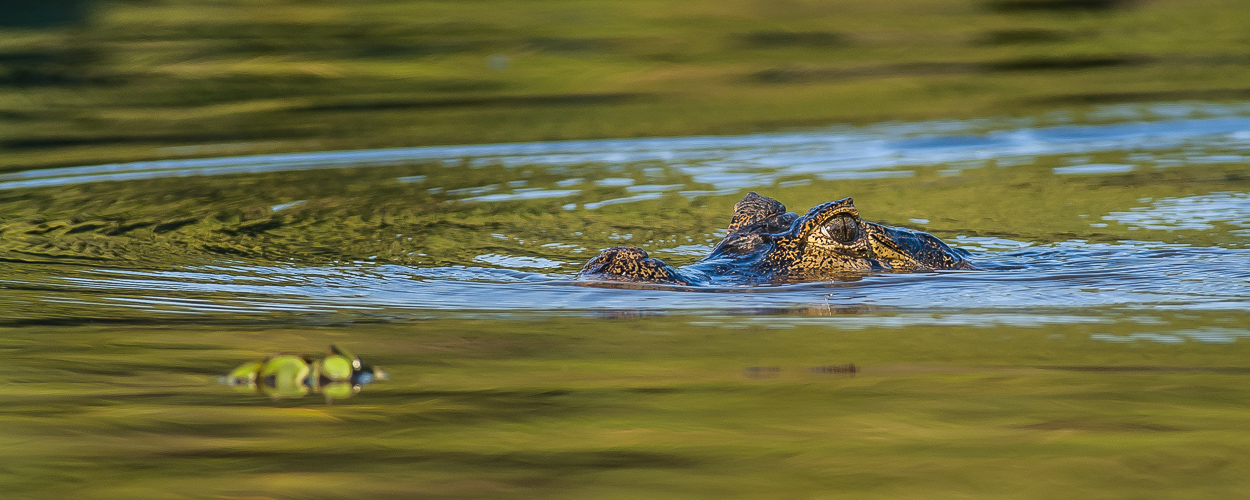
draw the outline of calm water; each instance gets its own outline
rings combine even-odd
[[[0,344],[7,361],[0,370],[0,485],[28,496],[145,497],[437,497],[734,496],[961,497],[973,491],[1003,498],[1059,498],[1087,490],[1143,498],[1183,495],[1227,498],[1246,491],[1250,444],[1246,423],[1250,293],[1250,104],[1177,103],[1105,107],[1079,116],[1061,112],[1033,118],[897,123],[743,136],[604,140],[216,157],[230,146],[199,146],[203,159],[45,169],[0,175]],[[637,245],[675,265],[695,261],[716,243],[736,201],[749,190],[772,196],[798,212],[825,201],[853,195],[865,220],[926,230],[970,252],[982,271],[871,275],[845,282],[717,289],[589,286],[572,280],[582,263],[609,245]],[[321,352],[329,342],[348,346],[392,375],[329,407],[318,397],[278,401],[216,385],[217,374],[275,351]]]

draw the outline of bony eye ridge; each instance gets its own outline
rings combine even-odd
[[[859,236],[859,226],[856,220],[852,216],[846,215],[841,215],[834,218],[822,227],[822,234],[839,243],[848,244],[855,241]]]

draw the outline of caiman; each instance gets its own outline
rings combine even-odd
[[[724,237],[707,256],[692,264],[675,268],[635,247],[615,247],[604,250],[584,266],[576,277],[581,280],[669,284],[691,286],[720,286],[750,284],[777,284],[839,280],[874,272],[922,272],[940,270],[969,270],[976,269],[967,259],[968,251],[950,247],[935,236],[924,232],[863,221],[850,197],[816,206],[802,216],[787,211],[785,205],[775,200],[750,191],[737,205]]]

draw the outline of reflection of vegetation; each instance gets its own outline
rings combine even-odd
[[[0,15],[0,28],[46,28],[77,25],[85,22],[96,0],[5,0],[3,4],[3,15]]]
[[[185,155],[177,149],[153,149],[177,144],[232,143],[242,152],[556,139],[745,132],[791,126],[894,119],[1028,113],[1058,105],[1158,99],[1238,99],[1250,96],[1244,26],[1250,19],[1250,3],[1232,1],[1018,0],[928,0],[759,3],[754,1],[594,2],[492,0],[479,2],[248,2],[38,2],[20,1],[32,21],[0,23],[0,144],[0,169]]]
[[[386,380],[386,372],[377,367],[362,364],[359,358],[332,344],[327,354],[318,360],[304,355],[276,354],[259,361],[244,363],[222,378],[220,382],[246,392],[255,392],[269,396],[274,399],[299,398],[311,393],[323,395],[328,403],[338,399],[345,399],[359,392],[363,386],[377,380]]]
[[[1245,338],[1220,344],[1095,341],[1090,336],[1246,327],[1240,311],[1187,311],[1177,314],[1133,309],[1028,314],[1023,317],[1070,323],[986,327],[928,324],[978,316],[975,312],[938,318],[912,314],[818,311],[781,316],[490,319],[460,320],[430,319],[408,324],[284,328],[132,325],[4,328],[0,374],[0,486],[7,498],[390,498],[817,498],[832,492],[851,498],[1237,498],[1250,487],[1250,432],[1245,424],[1250,345]],[[344,340],[400,377],[368,387],[366,395],[327,406],[306,397],[254,405],[209,380],[248,358],[285,346],[340,342]],[[855,363],[855,376],[809,368]],[[869,326],[876,317],[885,325],[903,319],[898,328]]]
[[[600,249],[627,243],[652,251],[718,240],[714,233],[725,228],[740,193],[689,199],[671,191],[656,199],[602,207],[596,210],[563,210],[562,206],[630,196],[623,186],[598,186],[588,181],[573,187],[580,191],[567,197],[504,202],[459,202],[455,190],[494,185],[502,192],[510,182],[532,189],[566,189],[556,184],[574,178],[631,177],[642,183],[678,185],[694,190],[710,188],[677,169],[647,162],[627,165],[586,164],[555,167],[449,166],[440,163],[349,169],[114,182],[0,192],[0,258],[16,262],[76,262],[148,269],[231,259],[269,265],[279,262],[309,265],[366,259],[421,267],[489,265],[474,260],[485,253],[546,259],[567,264],[553,271],[572,273]],[[1111,175],[1056,176],[1051,169],[1069,164],[1067,155],[1034,158],[1022,165],[996,167],[992,162],[964,165],[952,177],[949,164],[920,168],[914,177],[823,181],[752,189],[788,201],[789,209],[803,212],[814,205],[852,194],[866,221],[921,228],[945,239],[959,235],[990,236],[1042,243],[1078,239],[1105,243],[1125,239],[1244,247],[1246,239],[1220,223],[1215,230],[1132,229],[1101,218],[1110,213],[1150,205],[1148,200],[1240,189],[1250,172],[1250,164],[1210,164],[1192,168],[1143,169]],[[1132,163],[1129,150],[1092,154],[1083,161],[1094,163]],[[696,257],[656,254],[675,266],[690,263]],[[404,176],[425,176],[421,182],[398,182]],[[919,227],[908,219],[931,220]],[[1108,221],[1109,228],[1089,225]]]

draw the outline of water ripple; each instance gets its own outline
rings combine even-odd
[[[332,168],[384,166],[427,161],[469,166],[501,165],[508,168],[530,165],[555,166],[597,163],[617,165],[659,161],[718,190],[772,185],[787,176],[816,175],[824,179],[861,179],[913,175],[899,168],[986,160],[1019,158],[1038,155],[1085,154],[1116,150],[1159,151],[1178,148],[1194,142],[1245,147],[1244,135],[1250,134],[1250,116],[1223,116],[1210,118],[1000,130],[970,135],[950,135],[951,131],[975,128],[975,120],[956,126],[949,122],[929,122],[834,129],[822,131],[725,136],[619,139],[428,147],[260,155],[224,158],[154,161],[35,170],[0,175],[0,190],[172,177],[243,174]],[[1111,167],[1106,164],[1056,168],[1057,173],[1097,173]],[[613,178],[596,181],[602,187],[633,185],[634,179]],[[500,186],[483,186],[471,194],[482,195]],[[419,182],[416,177],[403,177],[401,182]],[[1113,171],[1120,172],[1129,166],[1119,165]],[[488,198],[475,201],[498,201],[504,198]]]
[[[477,258],[498,268],[452,267],[415,268],[395,265],[332,267],[209,266],[172,271],[90,270],[46,284],[53,290],[91,290],[96,293],[75,295],[75,300],[145,309],[154,313],[219,313],[237,310],[302,311],[386,310],[399,315],[438,310],[554,311],[621,310],[646,311],[720,311],[864,308],[954,314],[971,309],[1014,311],[1032,308],[1072,310],[1100,307],[1207,310],[1250,310],[1250,250],[1135,242],[1108,244],[1072,241],[977,255],[990,271],[873,275],[850,281],[779,286],[690,289],[680,287],[629,285],[613,287],[586,286],[571,280],[572,274],[528,272],[515,269],[551,269],[560,264],[539,259],[485,254]],[[45,301],[56,302],[57,293],[44,293]],[[984,245],[1010,246],[989,238]],[[1043,321],[1032,316],[1027,319],[1015,323]]]
[[[1250,193],[1236,193],[1223,192],[1206,195],[1180,198],[1168,198],[1154,201],[1151,206],[1134,208],[1127,212],[1113,212],[1101,218],[1133,227],[1147,229],[1176,230],[1207,230],[1215,228],[1215,224],[1225,224],[1243,229],[1250,228]]]
[[[1238,186],[1250,148],[1250,118],[1230,111],[1195,119],[1191,108],[1173,119],[1031,128],[1019,121],[951,120],[737,136],[622,139],[344,151],[126,163],[0,174],[0,190],[141,179],[369,167],[373,177],[356,170],[284,184],[280,196],[261,190],[221,202],[219,194],[257,178],[226,179],[203,198],[157,193],[175,201],[170,211],[188,213],[167,220],[164,212],[129,221],[125,203],[97,202],[90,213],[78,215],[76,202],[59,218],[44,217],[38,196],[13,196],[16,215],[0,222],[12,257],[0,275],[0,308],[32,316],[104,317],[117,311],[163,315],[295,314],[414,318],[436,311],[613,311],[742,313],[748,311],[891,311],[890,319],[862,319],[887,324],[1033,324],[1086,321],[1088,309],[1250,310],[1250,250],[1233,248],[1250,235],[1250,195]],[[578,264],[598,248],[627,242],[680,262],[706,254],[718,236],[703,209],[733,202],[700,198],[735,195],[746,189],[785,188],[815,199],[828,185],[870,179],[878,203],[892,206],[894,219],[928,227],[969,252],[984,271],[870,275],[847,281],[795,285],[695,289],[642,285],[592,286],[572,280]],[[962,194],[1011,186],[1002,211],[966,212],[973,219],[1026,215],[1047,237],[1030,227],[1035,242],[1008,230],[959,229],[937,213],[909,213],[910,195],[983,181]],[[1027,199],[1039,184],[1071,204],[1111,192],[1116,198],[1072,209],[1067,222],[1036,218]],[[1125,240],[1127,230],[1220,232],[1214,246]],[[143,260],[132,255],[195,247],[207,248],[185,260]],[[310,258],[305,266],[283,252],[282,245],[331,253],[334,260]],[[38,267],[66,256],[96,257],[92,252],[113,252],[86,265]],[[1232,332],[1168,333],[1182,340],[1237,338]],[[365,178],[344,190],[306,189],[353,176]],[[1138,337],[1096,338],[1110,342],[1161,341],[1140,331]],[[1160,188],[1138,194],[1122,184],[1141,181]],[[139,262],[138,269],[116,269],[97,262]],[[87,206],[107,196],[83,189]],[[854,329],[855,320],[821,320]],[[1182,174],[1191,182],[1178,188],[1170,182]],[[1100,232],[1065,232],[1073,226]],[[520,209],[502,203],[529,202]]]

